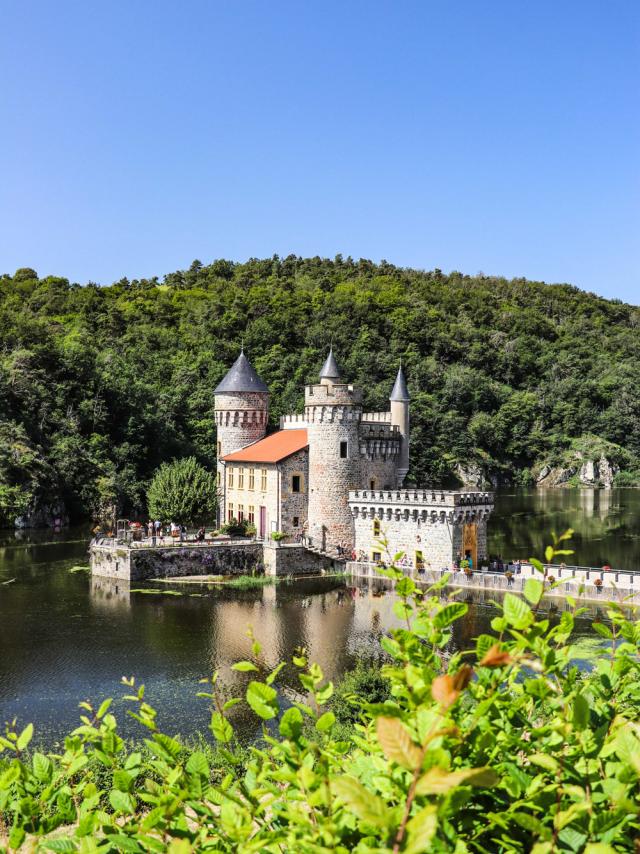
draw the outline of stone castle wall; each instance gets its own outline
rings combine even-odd
[[[309,449],[309,533],[312,547],[324,549],[335,548],[337,544],[353,545],[353,523],[348,501],[348,491],[361,485],[362,470],[359,443],[359,427],[360,409],[352,405],[338,405],[328,406],[323,404],[318,406],[307,406]],[[341,458],[341,442],[347,442],[347,458]]]

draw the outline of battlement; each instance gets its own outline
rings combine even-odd
[[[358,406],[362,403],[362,391],[349,384],[333,384],[329,385],[321,384],[313,384],[305,386],[305,407],[316,406],[333,406],[337,405]]]
[[[308,426],[308,422],[304,414],[289,414],[281,416],[280,421],[280,429],[303,429]]]
[[[362,418],[363,423],[391,423],[391,414],[390,410],[385,412],[377,412],[363,413]]]
[[[348,499],[350,505],[392,505],[400,507],[417,507],[438,510],[473,507],[482,508],[493,508],[494,502],[493,492],[471,492],[416,489],[401,489],[399,490],[350,490]]]

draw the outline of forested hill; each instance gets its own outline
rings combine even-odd
[[[559,465],[583,446],[605,452],[622,469],[617,482],[637,482],[640,465],[640,308],[601,298],[564,285],[406,269],[362,260],[287,257],[236,263],[221,260],[167,275],[163,280],[123,280],[110,286],[77,285],[53,276],[40,280],[30,268],[0,277],[0,517],[6,524],[19,510],[60,500],[77,519],[117,499],[123,513],[143,509],[145,486],[160,461],[193,453],[212,468],[214,461],[213,390],[237,355],[240,341],[272,392],[271,419],[276,426],[280,413],[302,409],[304,383],[316,378],[331,339],[347,379],[363,387],[367,409],[385,408],[400,357],[405,365],[412,397],[412,478],[421,483],[453,483],[461,473],[480,472],[503,481],[530,482],[544,463]]]

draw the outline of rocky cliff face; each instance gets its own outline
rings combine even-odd
[[[612,487],[615,476],[620,469],[616,463],[602,453],[597,459],[587,458],[578,450],[572,460],[565,465],[553,466],[546,464],[541,468],[536,478],[536,482],[539,486],[552,487],[575,485],[597,487],[608,489]]]

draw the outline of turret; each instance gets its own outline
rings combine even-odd
[[[269,389],[258,375],[242,350],[239,356],[214,392],[215,421],[217,429],[217,460],[218,480],[221,488],[224,484],[224,466],[220,458],[241,449],[265,436],[268,422]]]
[[[400,365],[390,397],[391,425],[397,427],[402,438],[400,456],[398,460],[397,469],[398,486],[402,486],[409,469],[410,418],[409,410],[410,406],[410,398],[404,373]]]
[[[305,386],[305,414],[309,444],[309,497],[308,510],[309,532],[312,547],[332,549],[341,544],[353,546],[353,519],[348,503],[348,490],[359,488],[361,477],[359,427],[362,416],[362,396],[360,391],[342,382],[335,358],[331,350],[320,373],[320,383]]]

